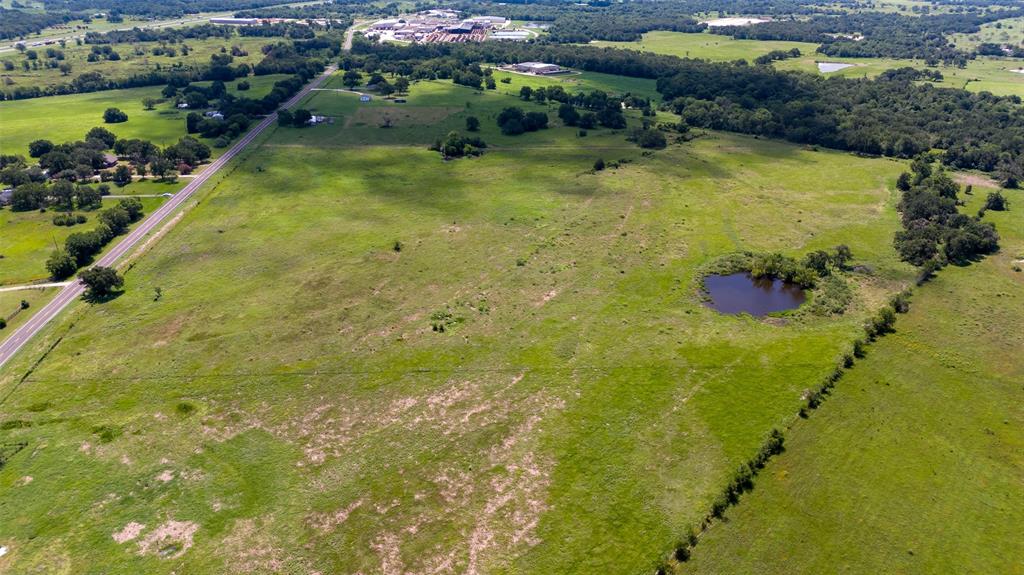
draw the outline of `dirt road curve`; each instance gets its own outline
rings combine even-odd
[[[189,199],[208,179],[214,175],[259,136],[262,132],[276,121],[277,114],[273,113],[265,118],[239,140],[224,154],[209,165],[186,186],[166,203],[152,213],[136,228],[118,242],[113,249],[98,260],[94,265],[111,267],[165,220],[172,213]],[[78,280],[67,285],[45,306],[0,344],[0,368],[13,357],[23,346],[67,306],[83,293],[84,288]],[[283,105],[284,108],[292,107],[319,85],[336,69],[332,66]]]

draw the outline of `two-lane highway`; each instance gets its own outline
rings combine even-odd
[[[172,213],[188,200],[202,185],[249,145],[266,129],[276,121],[277,114],[273,113],[262,120],[220,157],[209,165],[187,185],[167,202],[148,216],[131,232],[119,240],[117,244],[93,265],[111,267],[165,220]],[[85,291],[80,281],[74,281],[62,289],[54,298],[0,344],[0,368],[9,360],[50,321]],[[325,80],[336,68],[331,66],[320,76],[312,81],[281,107],[288,108],[294,106]]]

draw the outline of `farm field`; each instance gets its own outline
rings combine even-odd
[[[3,257],[0,261],[0,285],[20,284],[46,279],[48,275],[45,264],[47,258],[53,250],[55,244],[62,245],[66,237],[72,233],[91,230],[97,225],[97,211],[89,212],[74,212],[86,214],[88,222],[72,226],[57,226],[52,223],[52,217],[60,212],[54,210],[21,212],[13,212],[8,208],[0,210],[0,253]],[[164,202],[164,198],[142,198],[141,201],[147,214]],[[117,203],[116,199],[104,199],[105,208]],[[114,241],[106,247],[113,246]]]
[[[174,109],[171,102],[163,101],[153,110],[145,110],[142,101],[146,97],[160,98],[161,87],[157,86],[9,101],[0,103],[0,148],[6,154],[28,155],[28,143],[43,136],[57,143],[79,140],[92,127],[103,126],[122,138],[137,138],[149,140],[160,146],[172,145],[185,135],[185,120],[188,110]],[[286,77],[284,74],[247,78],[251,85],[250,91],[240,93],[256,99],[269,92],[274,82]],[[110,107],[117,107],[128,114],[128,122],[107,125],[103,121],[103,111]],[[237,94],[237,80],[227,84],[231,93]],[[212,147],[213,158],[219,156],[223,149]],[[40,130],[40,126],[46,126],[45,133]]]
[[[805,393],[848,350],[866,314],[913,276],[890,249],[896,222],[892,184],[904,164],[714,132],[645,156],[619,132],[595,129],[585,139],[562,127],[516,137],[500,136],[489,112],[519,101],[501,93],[474,92],[439,81],[415,84],[404,110],[410,119],[385,128],[344,124],[363,110],[351,94],[317,92],[307,106],[338,112],[338,123],[304,129],[278,128],[128,272],[126,293],[100,306],[76,305],[0,374],[1,397],[57,338],[62,339],[0,407],[6,441],[29,444],[0,471],[0,486],[12,495],[0,509],[5,560],[13,571],[96,570],[111,573],[375,572],[451,570],[462,572],[549,573],[646,572],[695,524],[733,469],[757,450],[769,429],[792,421]],[[851,275],[856,300],[845,316],[823,317],[800,311],[768,320],[719,315],[701,303],[697,287],[701,267],[735,250],[780,250],[792,255],[845,243],[875,275]],[[429,131],[417,119],[437,116],[437,107],[450,112],[431,129],[439,135],[477,112],[490,148],[481,158],[445,162],[422,144]],[[595,174],[590,169],[597,157],[628,162]]]
[[[813,43],[784,41],[768,41],[736,39],[729,36],[707,33],[691,33],[660,31],[644,33],[642,40],[635,42],[622,42],[592,41],[592,45],[644,51],[690,58],[699,58],[714,61],[729,61],[743,59],[751,62],[757,57],[774,50],[790,50],[797,47],[804,55],[814,55],[818,45]]]
[[[1020,525],[1024,524],[1024,494],[1019,487],[1024,468],[1024,413],[1020,401],[1024,369],[1024,336],[1017,327],[1024,321],[1024,273],[1015,270],[1024,254],[1024,193],[1006,190],[1012,211],[986,213],[998,225],[1003,246],[1001,252],[967,268],[950,267],[916,293],[910,312],[898,320],[897,331],[871,347],[868,355],[837,384],[836,391],[808,420],[800,422],[787,436],[787,450],[763,471],[753,492],[727,513],[728,522],[717,525],[702,538],[685,573],[841,572],[846,573],[1021,573]],[[974,213],[989,190],[977,187],[965,211]]]
[[[122,78],[155,70],[171,68],[180,64],[187,69],[209,64],[211,55],[220,52],[221,48],[229,49],[236,46],[245,51],[248,55],[234,57],[232,65],[247,63],[253,66],[263,58],[261,47],[280,39],[273,38],[235,37],[230,38],[190,39],[174,44],[158,42],[143,42],[102,45],[98,47],[108,46],[120,55],[120,60],[104,60],[88,63],[87,58],[94,45],[88,44],[77,46],[72,41],[62,48],[58,45],[29,48],[36,52],[41,63],[47,60],[45,53],[47,48],[64,51],[65,59],[59,62],[70,64],[72,68],[69,74],[65,75],[57,68],[42,67],[37,70],[22,68],[22,62],[27,60],[26,56],[16,51],[0,53],[0,63],[9,61],[16,67],[12,70],[0,72],[0,78],[4,78],[4,89],[10,90],[18,86],[46,86],[69,83],[75,78],[86,73],[97,72],[108,78]],[[173,48],[178,53],[174,56],[152,54],[153,49],[161,46]],[[190,48],[188,55],[181,55],[182,43]]]

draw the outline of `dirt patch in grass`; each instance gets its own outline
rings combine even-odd
[[[983,175],[967,173],[953,173],[954,179],[957,183],[965,186],[969,185],[978,187],[997,188],[1000,186],[989,177]]]
[[[193,544],[193,537],[200,525],[190,521],[184,521],[168,520],[146,535],[139,543],[139,554],[144,555],[148,554],[160,556],[166,558],[173,558],[178,557],[185,553]]]
[[[145,525],[137,522],[132,521],[127,524],[119,531],[112,534],[112,537],[116,543],[121,544],[134,539],[140,535],[145,528]]]
[[[355,126],[366,126],[377,127],[382,125],[389,119],[392,127],[403,127],[419,125],[431,125],[441,122],[451,115],[460,111],[459,107],[365,107],[359,109],[346,123],[346,127]]]

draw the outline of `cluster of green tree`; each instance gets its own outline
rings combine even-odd
[[[48,27],[64,24],[80,16],[68,13],[57,13],[19,10],[0,7],[0,39],[7,39],[22,38],[30,34],[37,33]]]
[[[78,277],[86,288],[84,295],[84,299],[93,302],[102,302],[111,296],[113,292],[121,288],[124,284],[123,278],[117,273],[115,269],[101,266],[95,266],[79,273]]]
[[[11,207],[12,211],[30,211],[45,208],[51,208],[66,212],[74,210],[91,211],[101,206],[102,191],[87,185],[77,185],[66,180],[56,180],[51,186],[41,182],[31,182],[18,186],[12,196]],[[63,225],[69,226],[86,221],[69,214],[56,215],[53,221],[54,225]]]
[[[280,3],[280,0],[164,0],[160,2],[153,2],[149,0],[42,0],[47,12],[91,12],[100,11],[109,13],[156,17],[174,17],[202,12],[220,12],[264,7]]]
[[[337,29],[346,29],[351,25],[353,16],[358,15],[362,17],[389,16],[399,12],[399,6],[392,2],[386,4],[371,0],[335,0],[330,2],[299,6],[284,4],[257,9],[245,10],[236,12],[236,17],[249,18],[286,18],[302,20],[318,19],[331,21],[328,26]],[[424,10],[436,7],[433,3],[428,6],[417,7],[416,10]]]
[[[1024,46],[1013,44],[1004,44],[982,43],[976,48],[976,52],[980,55],[1019,58],[1024,58]]]
[[[52,220],[53,225],[60,226],[72,227],[72,226],[85,223],[88,219],[86,215],[84,214],[61,213],[54,216]]]
[[[297,41],[293,43],[280,43],[263,47],[265,57],[254,67],[253,71],[256,76],[282,73],[295,74],[311,78],[322,72],[325,67],[324,63],[316,56],[323,52],[328,52],[330,56],[336,56],[340,51],[340,42],[325,40],[321,43],[316,39],[307,41]]]
[[[196,39],[203,40],[211,38],[229,39],[235,35],[235,28],[210,24],[199,25],[176,28],[140,28],[136,27],[129,30],[116,30],[102,33],[91,31],[86,33],[84,37],[84,43],[92,45],[150,42],[160,42],[173,44],[181,42],[187,39]]]
[[[922,156],[912,162],[911,171],[901,174],[896,184],[903,194],[898,207],[904,229],[896,234],[894,244],[902,259],[916,266],[922,266],[921,282],[949,262],[963,264],[983,255],[997,251],[999,237],[992,223],[981,221],[981,217],[972,217],[959,213],[957,208],[960,186],[941,167],[935,168],[929,156]]]
[[[524,112],[521,108],[515,107],[507,107],[500,112],[496,120],[503,134],[508,135],[518,135],[527,132],[537,131],[548,127],[548,117],[546,113],[533,111],[529,112]]]
[[[59,69],[63,75],[67,75],[71,72],[72,68],[71,64],[65,61],[66,56],[63,50],[53,47],[48,47],[42,52],[46,59],[40,58],[40,53],[33,49],[24,49],[24,44],[18,44],[18,49],[23,51],[24,58],[20,63],[22,70],[26,71],[44,69],[42,68]],[[3,59],[3,67],[5,71],[12,71],[16,69],[16,65],[14,59]]]
[[[754,59],[754,63],[758,65],[766,65],[776,61],[792,58],[797,58],[801,56],[801,51],[797,48],[793,48],[789,50],[773,50]]]
[[[907,66],[899,68],[889,69],[879,74],[878,78],[885,81],[915,82],[922,81],[941,82],[944,78],[943,74],[939,71],[934,69],[920,69]]]
[[[99,253],[113,238],[126,232],[129,226],[143,217],[142,203],[136,198],[121,199],[116,206],[100,211],[97,217],[100,223],[92,231],[71,233],[65,240],[63,248],[54,250],[46,262],[47,269],[53,279],[58,281],[70,277],[81,267],[90,263],[95,255]]]
[[[481,155],[487,146],[485,142],[480,138],[475,136],[465,136],[460,134],[456,131],[452,131],[443,139],[439,137],[429,149],[439,152],[445,160],[464,157],[472,157]],[[467,127],[471,124],[467,121]]]
[[[256,26],[244,26],[238,29],[239,35],[250,37],[283,37],[291,39],[311,39],[316,37],[316,31],[319,27],[314,24],[289,22],[282,23],[266,23]]]
[[[190,137],[185,137],[162,151],[149,141],[137,139],[116,139],[115,135],[104,128],[96,127],[87,132],[85,140],[55,145],[47,140],[36,140],[29,144],[29,156],[37,159],[38,165],[29,165],[21,155],[5,155],[0,158],[0,181],[13,187],[11,203],[16,212],[52,207],[65,211],[76,209],[83,210],[98,206],[99,198],[110,189],[103,183],[97,191],[83,184],[75,188],[69,187],[70,182],[91,182],[98,175],[102,182],[111,181],[121,186],[130,183],[134,173],[144,177],[149,173],[162,178],[176,171],[185,172],[210,157],[211,152],[208,146]],[[113,165],[117,158],[125,159],[129,164]],[[116,155],[113,159],[104,151],[111,149]]]
[[[940,63],[963,65],[973,54],[956,49],[945,35],[955,33],[977,33],[982,24],[1004,18],[1024,15],[1024,9],[989,13],[969,13],[911,16],[878,12],[863,12],[838,15],[817,15],[810,18],[775,20],[750,26],[716,27],[711,32],[742,39],[799,41],[820,43],[819,52],[833,57],[869,57],[922,58],[932,64]]]
[[[473,88],[479,90],[486,86],[486,88],[491,90],[496,89],[496,83],[493,77],[493,73],[490,68],[482,69],[477,63],[467,64],[464,68],[455,68],[451,73],[451,78],[453,83]]]
[[[642,148],[649,149],[664,149],[667,145],[667,141],[663,132],[648,125],[632,129],[627,136],[627,140],[634,142]]]
[[[313,115],[309,110],[303,109],[296,109],[294,112],[286,109],[282,109],[278,111],[277,120],[279,125],[285,127],[305,127],[309,125]]]
[[[596,40],[619,41],[630,41],[639,40],[643,33],[655,30],[662,30],[693,33],[703,31],[707,26],[692,18],[685,5],[681,5],[674,2],[628,2],[610,4],[606,6],[577,7],[566,11],[555,19],[548,29],[548,39],[556,42],[569,43],[581,43]]]

